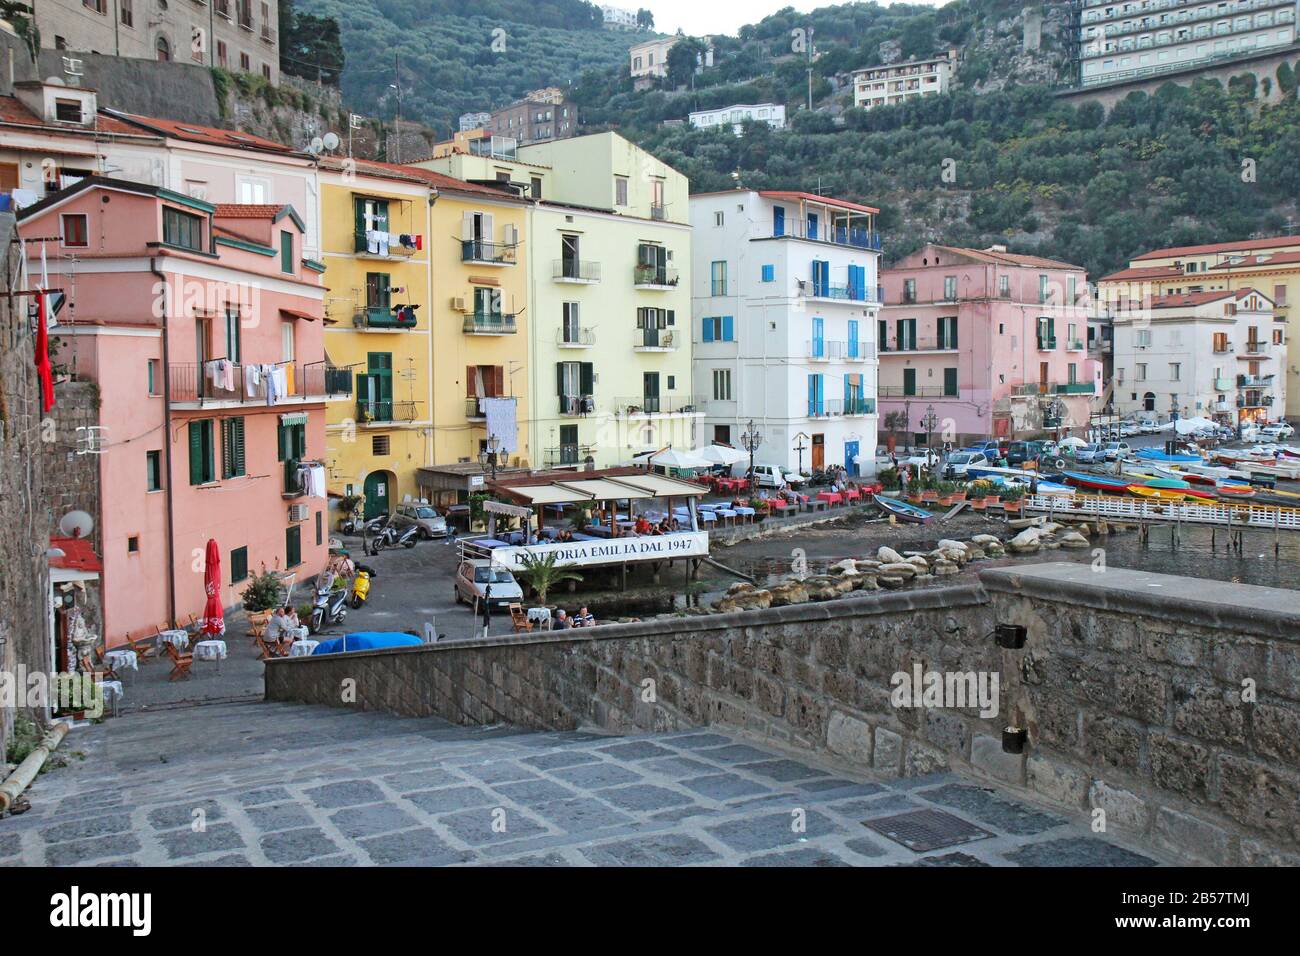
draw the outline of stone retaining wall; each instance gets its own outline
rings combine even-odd
[[[528,727],[658,731],[716,724],[796,748],[820,749],[884,773],[914,776],[945,768],[965,770],[1075,810],[1103,810],[1105,827],[1137,832],[1185,857],[1213,862],[1297,862],[1300,831],[1300,613],[1293,592],[1059,563],[983,571],[978,585],[882,593],[827,602],[415,648],[271,661],[266,668],[266,697],[439,716],[462,723],[505,722]],[[920,671],[983,673],[999,681],[999,714],[981,718],[977,708],[894,707],[892,675]],[[998,621],[1025,625],[1029,637],[1023,650],[999,649],[990,634]],[[1025,754],[1003,753],[1000,732],[1008,722],[1028,728]],[[1242,688],[1253,686],[1256,700],[1243,702]]]

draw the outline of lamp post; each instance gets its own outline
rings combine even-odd
[[[795,448],[798,455],[798,471],[802,475],[802,455],[807,447],[803,441],[811,437],[800,431],[795,437],[797,441]]]
[[[479,459],[482,466],[490,469],[491,479],[495,481],[497,473],[498,450],[500,443],[496,435],[492,434],[487,439],[484,447],[479,454]]]
[[[932,468],[931,461],[933,453],[932,439],[933,431],[938,422],[933,405],[929,405],[920,423],[925,426],[927,438],[927,466]]]
[[[750,460],[748,474],[749,485],[752,491],[754,480],[754,457],[756,449],[760,446],[763,440],[761,433],[756,430],[752,418],[748,423],[746,431],[742,434],[741,439],[742,446],[748,451]]]

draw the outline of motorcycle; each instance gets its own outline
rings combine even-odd
[[[392,522],[390,517],[377,532],[370,542],[369,553],[373,556],[377,556],[381,550],[391,547],[403,546],[409,549],[415,547],[419,539],[419,525],[412,523],[400,531]]]
[[[360,502],[340,524],[339,529],[342,534],[351,535],[361,534],[365,523],[363,517],[363,512]]]
[[[350,604],[353,609],[358,609],[362,607],[368,598],[372,577],[376,576],[373,569],[364,565],[357,565],[350,592]]]
[[[347,613],[348,588],[326,586],[317,588],[308,627],[312,634],[319,633],[323,628],[343,623]]]

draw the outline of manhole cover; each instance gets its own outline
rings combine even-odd
[[[991,833],[956,816],[942,811],[923,809],[865,821],[863,825],[918,853],[949,847],[991,837]]]

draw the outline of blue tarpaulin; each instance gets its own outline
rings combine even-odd
[[[403,632],[395,632],[377,631],[375,632],[357,632],[348,634],[340,638],[333,638],[321,641],[313,651],[313,656],[325,654],[407,646],[417,646],[423,643],[422,638]]]

